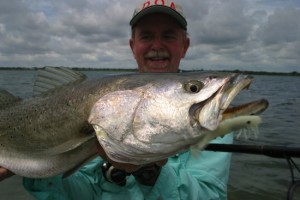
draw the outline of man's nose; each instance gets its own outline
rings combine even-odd
[[[161,38],[154,38],[152,45],[152,50],[157,50],[155,51],[163,50],[164,49],[163,40],[162,42]]]

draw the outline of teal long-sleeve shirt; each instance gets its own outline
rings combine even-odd
[[[138,199],[155,200],[159,199],[168,200],[201,200],[223,200],[227,199],[227,184],[231,157],[231,153],[202,151],[190,153],[190,151],[169,158],[167,163],[162,169],[157,181],[153,187],[142,185],[135,181],[134,176],[128,176],[126,185],[122,187],[106,181],[102,174],[101,167],[104,161],[100,158],[95,159],[67,178],[63,178],[59,176],[43,179],[35,179],[23,178],[23,186],[36,198],[42,200],[91,200],[95,199],[104,200],[125,200]],[[232,133],[227,136],[213,140],[213,143],[232,143]]]

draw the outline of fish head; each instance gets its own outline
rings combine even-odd
[[[205,73],[198,73],[186,74],[182,73],[177,75],[142,75],[143,81],[136,81],[138,87],[133,87],[129,89],[114,91],[107,94],[100,98],[94,105],[90,113],[89,122],[93,125],[100,143],[110,159],[119,162],[135,164],[143,164],[162,159],[187,149],[194,144],[201,142],[204,136],[217,129],[222,120],[222,115],[236,95],[243,89],[249,86],[253,77],[239,74],[217,74],[209,75]]]
[[[171,79],[158,80],[137,89],[140,96],[139,102],[134,113],[132,124],[133,132],[136,138],[144,142],[154,143],[161,142],[173,142],[181,141],[188,138],[204,134],[206,130],[211,131],[216,129],[222,119],[222,114],[226,109],[234,98],[241,90],[249,85],[252,80],[250,76],[236,75],[221,75],[215,76],[200,77],[197,79],[193,77],[188,78],[182,77],[181,79],[169,78]]]

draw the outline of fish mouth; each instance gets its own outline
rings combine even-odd
[[[204,102],[199,103],[195,104],[191,107],[190,112],[193,116],[192,122],[195,126],[195,122],[202,129],[212,131],[216,130],[221,123],[226,120],[231,119],[237,118],[242,116],[257,115],[261,113],[268,108],[268,100],[262,99],[235,106],[230,105],[236,96],[243,90],[248,89],[252,82],[253,78],[254,77],[246,75],[238,74],[234,74],[226,80],[225,84],[210,98]]]
[[[267,100],[265,99],[262,99],[258,100],[240,105],[234,107],[230,107],[226,109],[223,113],[222,121],[223,120],[232,119],[232,118],[249,115],[257,115],[265,111],[267,108],[269,104]]]

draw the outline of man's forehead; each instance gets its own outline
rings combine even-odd
[[[168,34],[173,34],[173,35],[178,33],[178,31],[174,29],[166,29],[158,31],[154,31],[146,28],[145,29],[141,29],[137,31],[137,35],[144,35],[153,34],[157,34],[157,33],[166,35],[166,34],[170,35]]]

